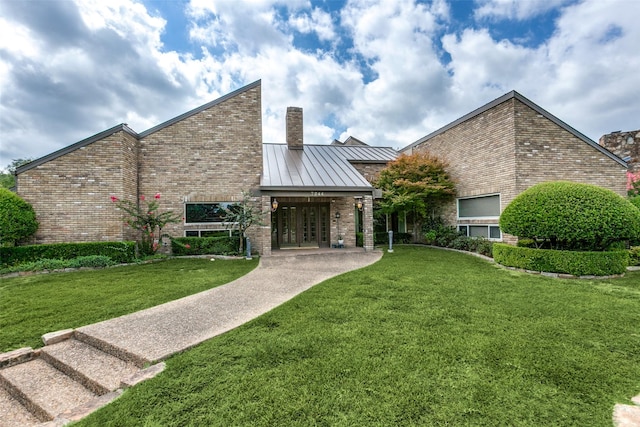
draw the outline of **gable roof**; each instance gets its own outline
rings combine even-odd
[[[600,145],[555,116],[514,90],[494,100],[439,129],[421,138],[399,151],[403,152],[423,143],[428,140],[447,131],[454,127],[483,113],[511,99],[516,99],[527,106],[584,142],[625,167],[628,167],[627,163]]]
[[[31,169],[83,147],[110,136],[121,131],[128,133],[138,139],[138,135],[136,132],[129,128],[127,124],[122,123],[111,128],[96,134],[90,137],[68,146],[21,166],[16,168],[15,175],[17,175]]]
[[[256,81],[238,89],[208,103],[184,113],[140,133],[138,138],[143,138],[149,135],[174,124],[194,115],[226,101],[242,93],[261,85],[261,79]]]
[[[137,139],[143,138],[162,129],[219,104],[244,92],[261,85],[261,79],[236,90],[217,99],[166,121],[139,134],[132,130],[128,125],[123,123],[115,126],[90,137],[51,153],[22,166],[16,169],[15,174],[17,175],[52,160],[112,135],[112,134],[123,131],[128,133]]]
[[[289,150],[287,144],[263,144],[263,174],[261,180],[261,189],[266,190],[298,191],[302,190],[311,191],[370,191],[374,188],[356,169],[352,163],[386,163],[393,160],[397,157],[397,152],[393,148],[385,147],[318,145],[304,145],[304,150]]]

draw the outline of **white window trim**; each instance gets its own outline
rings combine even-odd
[[[500,216],[493,216],[471,217],[460,217],[460,213],[459,200],[474,199],[486,197],[498,196],[500,213],[502,205],[501,197],[501,193],[491,193],[489,194],[485,194],[473,196],[460,197],[456,199],[456,215],[458,221],[477,220],[485,220],[483,221],[492,220],[498,220]],[[483,223],[478,225],[484,225]],[[460,225],[465,225],[464,223]]]
[[[485,239],[492,241],[502,241],[503,234],[498,224],[460,224],[460,223],[456,225],[459,232],[461,227],[466,227],[467,231],[466,230],[466,235],[467,237],[471,237],[473,236],[469,236],[469,227],[472,226],[483,227],[487,227],[487,233],[488,237]],[[490,235],[490,227],[496,227],[499,229],[500,233],[500,238],[491,238]]]

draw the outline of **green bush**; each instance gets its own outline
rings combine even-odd
[[[413,239],[413,235],[410,233],[397,233],[393,232],[393,244],[405,244],[412,243]],[[379,245],[388,244],[388,232],[375,232],[374,235],[374,244]]]
[[[506,266],[528,270],[555,273],[566,273],[578,276],[590,275],[599,276],[604,276],[624,273],[629,262],[629,255],[627,251],[586,252],[539,249],[520,247],[499,243],[493,245],[493,257],[496,263]]]
[[[80,257],[100,255],[107,257],[116,263],[129,263],[134,262],[136,258],[135,247],[135,242],[126,241],[128,242],[101,242],[48,244],[0,248],[1,267],[5,267],[30,262],[34,262],[43,259],[52,259],[67,260]]]
[[[556,249],[587,251],[604,251],[614,242],[640,238],[640,211],[627,200],[610,190],[592,185],[567,182],[548,182],[535,185],[518,195],[505,209],[500,218],[500,227],[503,232],[522,238],[532,239],[540,246]]]
[[[101,255],[94,255],[90,256],[83,256],[68,260],[58,259],[41,259],[36,261],[28,262],[5,268],[0,269],[0,273],[3,274],[15,272],[30,271],[59,270],[69,268],[80,268],[84,267],[99,268],[110,266],[116,264],[109,257]]]
[[[356,246],[359,247],[363,247],[364,245],[364,233],[362,232],[356,232]]]
[[[175,256],[195,255],[238,255],[238,250],[240,236],[226,236],[218,237],[184,237],[172,239],[172,251]]]
[[[636,266],[640,266],[640,246],[634,246],[629,249],[629,253],[630,257],[629,265]]]
[[[4,188],[0,188],[0,246],[12,246],[19,242],[32,236],[37,230],[39,225],[36,219],[35,211],[32,206],[10,190]]]

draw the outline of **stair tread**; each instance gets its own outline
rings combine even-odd
[[[63,412],[84,404],[97,396],[86,388],[41,359],[37,359],[32,361],[13,366],[2,370],[0,374],[15,387],[23,393],[52,419]]]
[[[119,388],[122,380],[129,377],[140,370],[134,364],[121,360],[98,349],[75,339],[70,339],[59,343],[44,347],[41,351],[54,358],[108,390],[113,391]]]
[[[0,387],[0,427],[15,427],[19,426],[24,427],[35,426],[41,422],[21,404],[13,398],[10,395],[6,390]]]

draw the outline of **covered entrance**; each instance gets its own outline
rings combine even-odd
[[[330,246],[330,207],[329,203],[316,203],[282,202],[272,214],[271,232],[273,249],[302,248],[318,248]]]

